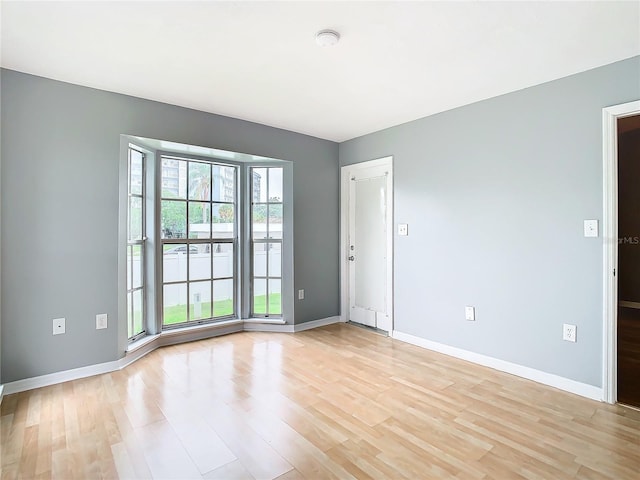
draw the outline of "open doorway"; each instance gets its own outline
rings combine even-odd
[[[629,178],[633,184],[633,170],[629,171],[625,161],[619,173],[619,146],[620,136],[635,129],[626,121],[619,123],[619,120],[640,116],[640,100],[603,108],[603,264],[603,375],[602,386],[603,400],[610,403],[618,403],[618,369],[619,337],[618,333],[619,315],[629,319],[634,316],[637,304],[632,297],[624,298],[633,287],[624,286],[619,295],[620,272],[619,255],[621,250],[624,259],[640,253],[640,231],[634,231],[633,220],[626,225],[628,213],[623,212],[624,220],[621,228],[619,224],[619,201],[624,202],[623,210],[627,208],[627,201],[630,197],[632,202],[635,195],[626,182]],[[620,340],[624,341],[623,351],[629,351],[628,344],[634,334],[625,333],[627,329],[623,326],[620,333]],[[634,276],[639,271],[631,266],[623,266],[623,276]],[[628,253],[625,244],[632,246],[636,240],[637,236],[638,244]],[[623,176],[622,191],[619,196],[619,176]],[[640,172],[635,179],[636,185],[640,177]],[[635,125],[636,119],[627,121]],[[635,211],[636,216],[640,216],[637,207]],[[624,372],[623,377],[627,378],[628,373]],[[629,362],[632,367],[636,362]],[[630,212],[634,213],[632,205]],[[620,365],[625,370],[626,365]],[[624,402],[630,402],[627,397]],[[623,398],[625,394],[623,385]],[[631,345],[636,345],[632,340]],[[623,319],[623,323],[629,323]]]
[[[621,403],[640,408],[640,187],[640,114],[617,119],[618,173],[618,276],[617,329],[617,400]]]

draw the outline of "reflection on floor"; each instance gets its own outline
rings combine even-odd
[[[618,401],[622,403],[640,408],[640,309],[627,308],[621,307],[618,310],[618,381]]]

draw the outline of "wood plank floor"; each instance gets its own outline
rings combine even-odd
[[[448,479],[636,479],[640,478],[640,411],[603,404],[396,341],[352,326],[338,324],[295,334],[243,333],[159,349],[122,371],[7,396],[0,407],[1,479],[26,478],[92,479],[97,478],[314,479]]]

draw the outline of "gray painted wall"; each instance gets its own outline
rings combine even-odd
[[[252,123],[127,96],[81,87],[7,70],[1,70],[2,170],[1,184],[2,338],[1,383],[118,359],[123,353],[118,351],[116,326],[117,304],[118,200],[118,161],[121,133],[291,160],[294,164],[294,219],[295,289],[305,288],[305,299],[295,303],[296,324],[339,314],[338,228],[339,192],[338,145],[332,142]],[[66,335],[52,336],[52,319],[61,315],[67,318]],[[108,313],[110,321],[108,330],[95,330],[96,313]]]
[[[602,107],[640,99],[640,56],[621,62],[439,114],[342,143],[339,150],[341,166],[390,155],[394,155],[395,223],[409,223],[409,237],[395,237],[395,330],[551,373],[596,386],[601,386],[602,358],[602,238],[583,238],[583,219],[602,219]],[[563,323],[577,324],[577,341],[574,345],[561,339]],[[464,321],[464,305],[475,305],[477,322]]]

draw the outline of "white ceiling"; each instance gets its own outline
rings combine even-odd
[[[640,54],[640,2],[177,2],[51,2],[1,1],[1,66],[55,79],[262,123],[335,141],[342,141],[469,103],[555,79]],[[314,33],[323,28],[338,29],[342,38],[337,46],[323,49],[315,44]]]

